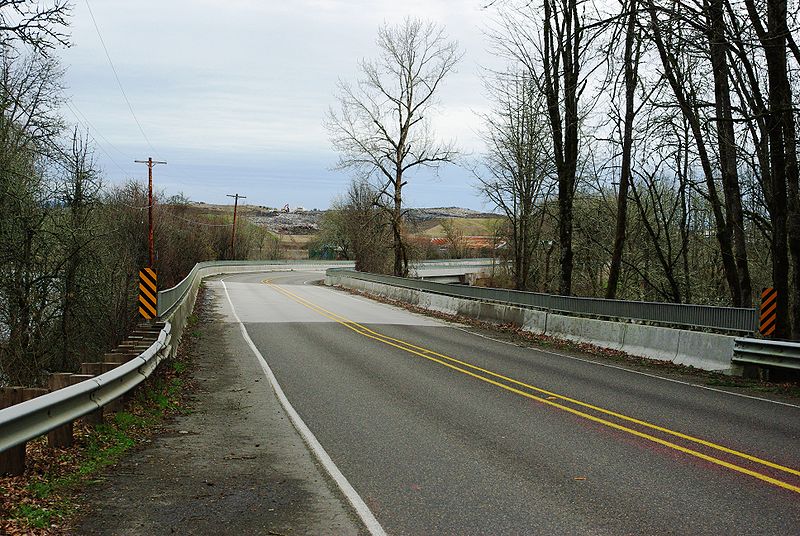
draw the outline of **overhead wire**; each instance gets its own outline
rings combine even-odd
[[[87,135],[91,138],[94,143],[108,158],[120,171],[124,176],[131,173],[125,170],[124,170],[108,151],[98,141],[89,131],[93,128],[98,135],[110,144],[101,133],[88,122],[84,123],[73,108],[74,102],[71,106],[69,101],[65,101],[65,104],[75,118],[79,125],[86,129]]]
[[[121,156],[127,159],[130,156],[126,154],[107,139],[103,134],[88,118],[79,108],[73,100],[67,100],[66,104],[71,107],[74,115],[79,115],[83,120],[87,126],[91,127],[106,144]]]
[[[124,157],[128,156],[107,139],[102,133],[86,116],[73,101],[66,99],[64,103],[76,120],[78,124],[86,130],[88,135],[94,143],[123,174],[129,174],[103,146],[91,132],[92,131],[104,141],[108,146]],[[88,0],[85,1],[96,31],[120,90],[137,125],[146,142],[155,155],[158,156],[142,127],[125,92],[101,34]],[[104,208],[109,209],[121,210],[125,208],[142,211],[151,208],[151,205],[132,205],[118,200],[101,204]],[[175,214],[170,214],[170,216],[190,224],[208,227],[231,227],[234,223],[218,224],[191,220]],[[69,157],[65,150],[52,140],[44,139],[46,144],[65,158]],[[26,107],[13,96],[11,96],[15,103],[23,113],[30,115]],[[70,171],[68,167],[57,160],[53,162],[66,171]],[[110,232],[122,229],[118,228],[109,230]],[[249,221],[245,216],[240,218]]]
[[[89,0],[85,0],[86,5],[91,19],[109,64],[116,80],[118,86],[135,122],[148,146],[153,152],[154,156],[158,157],[158,154],[146,134],[141,124],[125,91],[104,40],[101,33],[97,22],[89,2]]]

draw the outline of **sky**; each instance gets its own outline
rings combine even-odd
[[[483,147],[478,135],[481,125],[479,115],[489,106],[479,73],[496,61],[488,51],[484,32],[489,15],[478,0],[367,0],[228,0],[224,2],[201,0],[74,0],[70,31],[72,46],[58,53],[66,70],[67,104],[63,112],[66,120],[83,124],[97,144],[96,159],[111,184],[131,178],[146,181],[146,166],[132,162],[150,157],[169,162],[154,169],[155,185],[169,195],[181,193],[198,202],[228,203],[227,193],[246,195],[248,204],[326,209],[333,198],[347,189],[349,172],[334,170],[337,158],[322,123],[327,109],[334,105],[337,79],[356,80],[358,60],[375,57],[377,29],[385,22],[397,24],[410,15],[443,24],[449,37],[458,41],[465,57],[443,86],[434,127],[442,139],[455,141],[463,153],[477,158]],[[426,173],[412,178],[406,188],[406,200],[411,207],[456,206],[484,210],[492,208],[477,193],[469,170],[447,165],[436,178]],[[88,9],[92,12],[134,114],[130,110],[107,59]]]

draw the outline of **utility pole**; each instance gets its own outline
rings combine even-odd
[[[140,163],[147,164],[148,168],[148,215],[149,231],[148,235],[149,249],[149,267],[154,268],[154,236],[153,213],[153,179],[152,170],[154,165],[159,164],[167,164],[167,161],[154,161],[150,156],[147,161],[141,160],[135,160],[135,163]]]
[[[227,197],[235,198],[234,213],[233,224],[231,244],[231,254],[232,258],[235,258],[235,243],[236,229],[237,217],[238,199],[246,199],[246,196],[242,196],[237,193],[232,195],[228,193]]]

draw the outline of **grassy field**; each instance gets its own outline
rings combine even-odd
[[[500,218],[451,218],[455,225],[465,236],[485,236],[494,234],[494,230],[501,220]],[[423,231],[422,235],[433,238],[438,237],[445,237],[445,232],[440,222]]]

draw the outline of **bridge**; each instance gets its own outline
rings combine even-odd
[[[424,279],[462,276],[486,268],[479,263],[418,267],[420,279],[402,280],[353,272],[346,264],[199,264],[185,282],[161,294],[159,308],[165,324],[157,341],[127,367],[139,377],[174,353],[203,278],[206,283],[207,333],[197,373],[202,383],[198,412],[176,422],[176,430],[147,453],[135,454],[135,467],[108,485],[137,496],[135,502],[104,501],[105,530],[128,533],[198,532],[223,522],[228,529],[251,533],[275,527],[307,533],[400,534],[644,533],[787,534],[800,524],[800,407],[793,401],[704,384],[689,370],[638,364],[552,345],[546,346],[489,326],[490,322],[530,333],[656,357],[735,375],[752,364],[738,348],[746,346],[753,312],[644,308],[615,309],[614,303],[562,303],[555,297],[502,294]],[[67,388],[0,411],[0,450],[77,416],[80,401],[92,400],[91,411],[114,400],[129,380],[116,369],[97,375],[92,390]],[[794,363],[794,344],[780,358],[760,345],[761,366]],[[290,485],[285,502],[269,492]],[[282,515],[299,509],[293,526]]]

